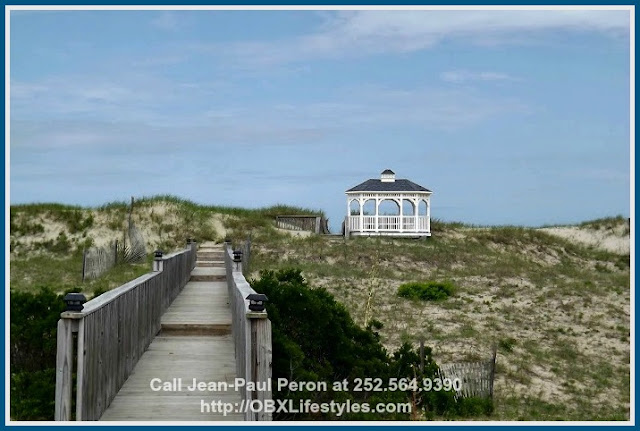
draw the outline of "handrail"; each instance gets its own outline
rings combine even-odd
[[[265,385],[270,384],[272,373],[272,352],[271,323],[268,318],[266,310],[254,311],[249,308],[248,295],[256,293],[246,280],[242,270],[247,268],[250,256],[250,240],[243,245],[242,262],[238,263],[233,262],[232,247],[225,243],[224,256],[230,305],[232,314],[232,331],[234,340],[237,377],[256,383],[256,390],[251,391],[245,386],[241,391],[242,399],[249,403],[253,400],[260,400],[263,406],[266,400],[271,400],[271,389]],[[271,414],[261,409],[257,414],[248,410],[245,414],[245,421],[271,421]]]
[[[98,420],[107,408],[133,370],[136,364],[160,329],[160,320],[162,315],[187,283],[196,261],[196,243],[189,243],[186,249],[154,260],[155,271],[144,275],[85,303],[82,312],[64,311],[58,323],[56,373],[55,421],[72,421],[72,409],[75,413],[75,420]],[[74,370],[76,374],[76,394],[72,400],[72,384]],[[77,334],[77,346],[74,346],[74,334]]]

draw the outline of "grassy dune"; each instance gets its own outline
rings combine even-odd
[[[384,344],[393,350],[404,341],[416,343],[423,338],[433,349],[437,362],[452,362],[487,358],[494,342],[498,347],[495,420],[624,420],[629,417],[630,299],[630,264],[628,251],[613,251],[599,246],[599,242],[584,243],[542,229],[515,227],[473,227],[458,223],[433,222],[430,240],[358,238],[347,241],[318,236],[296,237],[273,227],[273,217],[278,214],[317,214],[322,212],[282,205],[255,210],[200,205],[171,196],[158,196],[136,200],[132,218],[146,239],[149,252],[157,247],[169,252],[183,246],[186,237],[218,242],[227,237],[238,243],[251,233],[253,241],[252,273],[255,277],[261,269],[299,267],[314,286],[324,286],[345,304],[358,324],[365,325],[375,319],[384,324],[380,331]],[[53,204],[11,206],[11,289],[29,290],[45,285],[60,291],[81,283],[82,248],[122,237],[127,224],[129,203],[117,202],[90,209]],[[417,281],[447,281],[455,286],[455,295],[445,300],[428,303],[401,297],[397,293],[400,284]],[[629,240],[627,218],[607,218],[571,227],[583,236],[595,232],[609,240]],[[120,265],[98,280],[85,283],[84,291],[109,289],[150,270],[150,262],[137,265]]]
[[[320,237],[301,239],[285,238],[255,245],[254,269],[294,266],[301,267],[312,285],[327,287],[349,309],[357,322],[363,325],[372,319],[381,320],[383,342],[390,348],[396,348],[403,341],[417,342],[422,338],[433,347],[437,362],[453,362],[488,358],[493,343],[498,345],[495,420],[625,420],[629,414],[629,366],[630,354],[629,327],[630,281],[629,256],[575,243],[536,229],[517,227],[478,228],[459,224],[433,223],[433,237],[427,240],[358,238],[347,241],[333,241]],[[455,295],[445,301],[421,302],[403,298],[397,294],[400,284],[414,281],[450,281],[457,287]]]

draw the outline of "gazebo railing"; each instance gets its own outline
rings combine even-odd
[[[349,231],[363,232],[384,231],[405,231],[429,232],[430,225],[428,216],[378,216],[376,225],[376,216],[367,215],[362,217],[355,215],[348,217]]]

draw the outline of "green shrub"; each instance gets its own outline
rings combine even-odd
[[[398,288],[398,295],[402,297],[427,301],[438,301],[446,299],[455,293],[455,286],[451,283],[447,281],[441,282],[430,281],[426,282],[417,282],[405,283]]]
[[[65,306],[61,296],[57,295],[49,288],[41,287],[37,293],[10,291],[10,359],[12,367],[12,372],[40,370],[49,367],[55,367],[56,343],[56,327],[60,314],[64,310]]]
[[[494,405],[492,399],[488,398],[472,397],[468,398],[459,398],[455,404],[454,411],[454,415],[462,417],[473,417],[490,416],[494,410]]]
[[[66,254],[70,252],[72,245],[66,234],[62,231],[58,236],[55,241],[51,240],[44,241],[39,244],[48,251],[59,254]]]
[[[56,370],[54,366],[43,370],[15,373],[11,371],[10,394],[10,415],[13,420],[54,420],[55,396],[55,386]]]
[[[517,340],[513,338],[504,338],[499,341],[498,345],[503,351],[508,352],[512,352]]]
[[[43,225],[39,223],[29,221],[22,217],[18,222],[17,218],[18,218],[16,214],[12,212],[10,220],[10,234],[22,236],[27,235],[36,235],[42,233],[44,233],[45,229]]]
[[[615,261],[614,263],[616,267],[620,270],[624,271],[629,269],[630,267],[630,256],[628,253],[627,255],[623,255],[618,257]]]
[[[71,234],[83,231],[93,226],[94,220],[93,216],[90,212],[85,218],[83,210],[75,209],[73,210],[65,210],[57,212],[51,212],[54,219],[65,223]]]
[[[54,420],[55,385],[55,368],[57,341],[57,322],[65,306],[62,295],[57,295],[50,289],[42,287],[37,294],[11,291],[10,296],[10,397],[10,414],[14,420]]]

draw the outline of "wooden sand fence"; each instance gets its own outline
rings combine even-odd
[[[322,216],[292,215],[280,215],[276,217],[276,227],[283,229],[299,231],[307,231],[319,234],[329,234],[328,225],[328,221]]]
[[[450,363],[440,365],[439,376],[442,379],[447,378],[452,380],[457,378],[462,382],[460,391],[457,391],[456,397],[476,397],[493,398],[493,391],[495,372],[496,350],[494,347],[492,357],[488,360],[484,361],[460,363]]]
[[[83,251],[83,259],[82,278],[83,282],[87,279],[95,279],[116,265],[120,254],[120,258],[127,262],[143,262],[146,256],[146,246],[144,238],[141,232],[131,220],[126,234],[121,243],[116,240],[102,247],[91,247]],[[126,246],[126,235],[128,235],[130,246]]]
[[[99,420],[133,370],[136,364],[161,328],[161,316],[186,284],[196,261],[196,243],[190,243],[186,249],[169,255],[156,257],[153,264],[153,271],[84,303],[82,311],[64,311],[58,323],[57,336],[56,383],[55,400],[55,421],[79,420],[88,421]]]
[[[117,240],[101,247],[91,247],[83,251],[83,265],[82,280],[99,278],[98,277],[116,265],[118,252],[118,242]]]
[[[233,252],[230,244],[225,244],[224,256],[230,305],[232,316],[232,333],[234,339],[237,377],[260,384],[264,384],[272,378],[272,341],[271,323],[268,318],[266,310],[254,311],[249,308],[248,296],[256,293],[247,282],[242,271],[247,268],[250,256],[250,241],[248,240],[239,249],[243,251],[242,262],[233,262]],[[272,399],[272,394],[270,390],[260,390],[250,391],[245,387],[241,392],[241,397],[249,403],[256,399],[260,404]],[[273,418],[271,414],[262,409],[257,412],[253,412],[249,409],[245,413],[245,421],[269,421]]]

